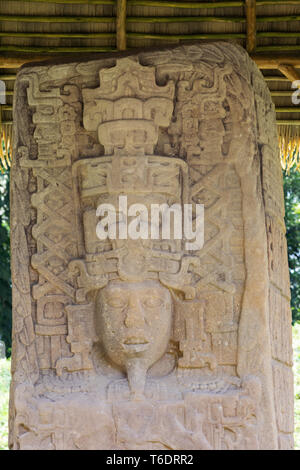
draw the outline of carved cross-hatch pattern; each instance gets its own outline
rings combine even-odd
[[[185,72],[182,76],[177,87],[176,120],[170,127],[169,132],[173,138],[173,145],[179,154],[188,161],[190,172],[190,198],[193,203],[204,204],[205,210],[205,245],[198,253],[201,263],[196,273],[201,277],[197,285],[199,290],[204,288],[209,284],[225,292],[234,293],[235,288],[231,278],[231,271],[233,264],[230,254],[229,239],[232,229],[228,221],[228,210],[234,196],[228,187],[228,166],[226,162],[226,157],[222,152],[222,148],[225,131],[223,122],[226,116],[224,105],[226,94],[226,88],[224,77],[233,71],[228,64],[224,67],[214,67],[203,62],[197,71]]]
[[[191,163],[191,175],[195,178],[196,182],[192,185],[192,201],[195,203],[201,203],[205,205],[205,231],[211,235],[205,242],[203,249],[199,252],[199,256],[202,261],[198,274],[202,277],[196,286],[200,289],[211,283],[216,287],[226,292],[234,293],[235,289],[231,281],[231,270],[233,266],[229,248],[229,239],[232,229],[230,224],[226,223],[230,201],[230,191],[226,190],[226,172],[224,175],[224,164],[215,165],[214,167],[201,165],[201,159],[198,166],[196,162]],[[205,261],[206,256],[210,258]],[[222,247],[220,251],[220,244]]]
[[[76,242],[73,229],[74,219],[74,214],[72,204],[72,191],[69,168],[47,169],[35,169],[35,175],[38,179],[38,193],[32,197],[32,205],[38,209],[38,222],[33,228],[33,235],[38,242],[38,253],[32,257],[32,265],[38,269],[44,280],[40,280],[39,285],[34,287],[33,294],[36,299],[57,288],[71,298],[74,298],[74,288],[67,282],[68,278],[68,262],[72,254],[73,246]]]
[[[36,111],[33,115],[33,121],[36,125],[34,135],[37,145],[37,159],[30,159],[27,152],[19,162],[25,170],[31,168],[37,183],[37,192],[31,196],[31,203],[37,212],[36,223],[32,228],[32,235],[37,243],[36,253],[31,256],[31,265],[38,272],[39,278],[38,283],[32,286],[32,295],[36,302],[37,322],[35,326],[36,342],[39,363],[41,369],[47,369],[56,368],[57,362],[63,357],[71,356],[70,347],[67,341],[68,328],[67,323],[66,306],[73,303],[75,295],[75,290],[68,273],[68,263],[77,253],[77,245],[76,232],[74,228],[74,207],[72,183],[71,160],[76,156],[76,149],[74,137],[76,130],[76,112],[73,106],[78,104],[78,95],[76,87],[67,85],[63,87],[63,94],[59,88],[55,88],[45,91],[40,91],[40,80],[36,73],[24,75],[24,81],[29,82],[27,93],[29,105],[36,107]]]

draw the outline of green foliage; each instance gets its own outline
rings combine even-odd
[[[294,401],[295,407],[295,432],[294,436],[295,442],[295,449],[300,450],[300,323],[296,323],[293,328],[293,338],[294,360],[294,368],[293,366],[294,374],[294,381],[295,403]]]
[[[291,303],[293,322],[300,321],[300,173],[292,170],[289,175],[284,176],[285,209],[286,212],[285,219],[287,231],[288,256],[291,284]]]
[[[10,264],[10,241],[9,218],[9,174],[8,172],[4,174],[0,174],[0,339],[4,341],[6,346],[7,355],[10,355],[11,345],[11,287]]]
[[[10,360],[0,359],[0,450],[7,450],[8,442],[8,418],[9,396],[10,372]]]

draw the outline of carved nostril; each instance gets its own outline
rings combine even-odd
[[[128,328],[131,327],[139,326],[144,323],[144,319],[142,313],[142,312],[135,308],[132,308],[127,311],[124,322],[126,327]]]

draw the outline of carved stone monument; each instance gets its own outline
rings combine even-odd
[[[10,448],[19,449],[290,449],[293,445],[293,390],[289,287],[281,169],[278,153],[274,107],[261,73],[243,49],[226,42],[112,56],[81,62],[36,65],[23,68],[17,76],[14,109],[15,157],[11,175],[13,308],[13,374],[10,409]],[[128,205],[170,205],[204,204],[204,244],[200,249],[186,250],[186,240],[174,237],[98,238],[98,206],[117,207],[121,196],[126,196]],[[119,230],[126,229],[122,207],[116,224]]]

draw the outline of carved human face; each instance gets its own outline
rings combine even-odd
[[[129,360],[133,358],[139,358],[147,369],[158,360],[165,352],[170,338],[172,317],[172,300],[169,291],[157,281],[129,282],[113,281],[98,292],[96,304],[96,329],[97,335],[102,343],[106,353],[112,362],[124,368]]]

